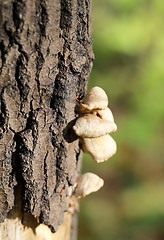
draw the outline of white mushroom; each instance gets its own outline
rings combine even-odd
[[[95,115],[96,115],[102,119],[112,121],[110,122],[114,122],[114,118],[112,113],[110,109],[107,107],[106,109],[102,110],[98,110],[92,113]]]
[[[116,151],[117,147],[115,141],[108,134],[117,130],[117,126],[114,122],[114,118],[112,113],[108,107],[108,99],[106,94],[102,88],[98,87],[93,87],[85,96],[82,100],[79,107],[79,115],[82,115],[77,120],[73,128],[77,136],[79,136],[80,142],[80,146],[84,152],[90,154],[96,162],[103,162],[114,155]]]
[[[103,119],[95,115],[90,114],[86,114],[83,116],[78,118],[74,126],[73,127],[74,130],[77,135],[83,138],[93,138],[102,136],[112,132],[115,132],[117,129],[117,127],[115,123],[111,121]]]
[[[100,177],[95,174],[89,172],[78,176],[77,181],[77,188],[75,190],[74,196],[79,197],[83,197],[93,192],[95,192],[99,190],[104,184],[104,180],[100,178]]]
[[[96,162],[103,162],[107,160],[113,156],[116,152],[117,148],[116,143],[111,136],[107,134],[107,135],[96,138],[83,138],[79,141],[81,141],[81,147],[84,152],[90,154]]]
[[[105,109],[108,105],[108,98],[105,92],[102,88],[98,87],[93,87],[85,96],[82,100],[79,108],[79,112],[81,113],[85,113],[92,110],[97,109],[101,109],[99,110]]]

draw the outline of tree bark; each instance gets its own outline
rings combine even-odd
[[[85,93],[88,76],[91,70],[93,59],[91,33],[91,0],[10,0],[6,1],[0,0],[0,98],[0,217],[1,239],[33,239],[19,237],[13,236],[6,238],[9,229],[14,224],[23,226],[21,232],[26,227],[36,234],[36,228],[42,223],[48,226],[54,233],[64,220],[64,213],[67,209],[66,202],[69,187],[75,184],[76,178],[80,171],[80,151],[78,141],[72,129],[76,116],[76,97]]]

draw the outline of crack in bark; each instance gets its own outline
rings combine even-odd
[[[40,1],[35,1],[36,7],[36,11],[37,21],[39,28],[39,33],[40,31],[39,37],[38,44],[35,44],[35,49],[37,53],[36,62],[36,75],[35,80],[37,84],[38,92],[40,96],[40,104],[42,101],[40,90],[40,80],[39,82],[40,73],[42,69],[43,65],[45,61],[44,56],[43,58],[42,49],[41,51],[43,39],[44,38],[46,37],[46,26],[48,22],[48,15],[46,9],[46,1],[44,0],[38,0]]]
[[[21,104],[23,101],[27,101],[27,99],[30,89],[27,83],[28,81],[27,69],[26,67],[28,63],[28,58],[27,58],[25,53],[21,53],[18,58],[16,63],[15,78],[16,82],[17,80],[17,85],[20,92],[20,98]],[[19,108],[22,109],[22,108],[23,107]],[[25,80],[26,78],[26,82]]]
[[[7,52],[5,48],[4,42],[3,39],[0,43],[1,57],[2,63],[0,69],[0,75],[2,71],[2,69],[6,61],[6,56],[4,56],[8,53]]]
[[[48,197],[47,182],[47,177],[48,179],[47,172],[47,165],[46,160],[48,155],[48,151],[47,151],[45,156],[44,159],[44,184],[42,189],[43,193],[42,191],[41,201],[45,203],[44,204],[45,208],[41,209],[40,216],[39,218],[41,223],[46,222],[48,225],[48,221],[49,215],[47,217],[47,212],[51,211],[50,210],[49,200]],[[46,207],[46,211],[45,209]]]
[[[26,9],[25,1],[21,0],[14,0],[13,5],[13,18],[14,24],[16,28],[16,32],[15,32],[16,34],[14,35],[17,35],[22,32],[24,24],[23,16],[24,16]]]
[[[62,0],[60,1],[61,7],[60,28],[62,29],[65,36],[68,36],[69,32],[70,27],[71,28],[72,23],[71,19],[72,21],[72,1],[70,0],[64,1],[66,0]]]
[[[6,113],[6,109],[5,102],[3,96],[4,92],[4,88],[2,88],[1,97],[0,95],[1,101],[0,100],[1,104],[0,121],[0,127],[3,129],[6,122],[6,116],[7,118]],[[2,134],[1,131],[0,134]]]
[[[37,84],[37,89],[40,96],[40,83],[39,79],[40,73],[42,69],[44,63],[44,59],[43,55],[41,51],[41,46],[36,44],[35,47],[36,53],[37,51],[36,64],[36,71],[35,80]],[[41,102],[41,95],[40,97],[40,104]]]

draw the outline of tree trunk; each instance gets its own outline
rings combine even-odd
[[[67,225],[65,229],[67,237],[71,228],[69,212],[64,215],[67,209],[66,200],[69,189],[75,182],[80,170],[80,151],[77,138],[72,130],[76,117],[76,97],[85,93],[87,79],[91,69],[93,59],[91,33],[90,19],[91,1],[87,0],[0,0],[0,107],[0,223],[0,239],[24,239],[57,239],[58,232],[53,234],[58,228],[63,228],[62,223],[65,217]],[[69,239],[76,239],[73,230]],[[73,225],[71,229],[76,229]]]

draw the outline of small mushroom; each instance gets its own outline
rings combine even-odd
[[[82,100],[79,108],[79,112],[82,113],[86,113],[92,110],[99,109],[101,110],[106,108],[108,105],[108,98],[105,92],[102,88],[95,86],[97,87],[93,87],[85,96]]]
[[[117,128],[116,124],[112,121],[106,120],[107,119],[102,119],[95,115],[90,114],[86,114],[83,116],[78,118],[74,126],[73,127],[74,130],[77,135],[83,138],[94,138],[102,136],[112,132],[114,132],[118,129]]]
[[[102,110],[98,110],[92,113],[95,115],[96,115],[102,119],[107,120],[113,122],[114,122],[114,118],[112,113],[110,109],[107,107],[106,109]]]
[[[67,197],[66,198],[67,208],[67,212],[72,213],[70,214],[74,214],[77,210],[78,212],[79,206],[78,201],[76,197],[74,196],[69,196]]]
[[[86,153],[90,154],[96,162],[103,162],[107,160],[113,156],[116,152],[117,148],[116,143],[111,136],[107,134],[107,135],[96,138],[82,138],[80,139],[81,145],[82,150]]]
[[[104,184],[104,180],[100,178],[100,177],[95,174],[89,172],[78,176],[77,181],[77,188],[75,190],[74,196],[79,197],[83,197],[93,192],[95,192],[99,190]]]
[[[102,88],[98,87],[93,87],[85,96],[80,103],[78,107],[78,111],[80,116],[77,120],[73,128],[77,136],[79,136],[80,142],[80,146],[84,152],[90,154],[96,162],[103,162],[114,155],[116,151],[117,147],[115,141],[108,134],[117,130],[117,126],[114,122],[114,118],[111,110],[107,107],[108,103],[108,99],[106,94]]]

